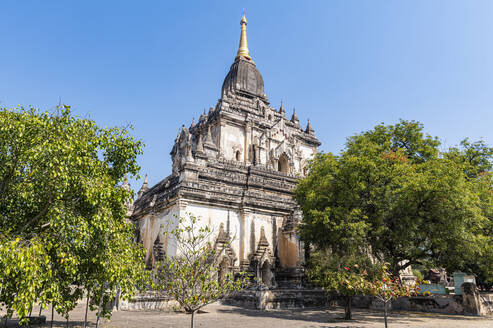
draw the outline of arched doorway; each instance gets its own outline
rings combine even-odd
[[[272,286],[271,285],[272,274],[271,270],[271,266],[269,262],[267,261],[265,261],[262,266],[261,271],[261,275],[262,283],[268,287]]]
[[[278,170],[279,172],[288,173],[289,171],[289,161],[287,156],[283,153],[280,157],[278,161]]]

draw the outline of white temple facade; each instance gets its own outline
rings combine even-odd
[[[303,257],[303,246],[296,234],[295,227],[301,219],[301,214],[292,196],[292,191],[298,179],[304,175],[307,162],[316,152],[320,145],[309,122],[303,130],[295,112],[288,119],[282,102],[279,109],[272,108],[264,91],[264,81],[249,53],[246,36],[246,18],[242,16],[240,46],[236,57],[223,83],[221,97],[215,106],[188,127],[181,126],[170,154],[173,162],[171,174],[150,189],[145,181],[132,208],[131,218],[138,228],[138,238],[147,249],[146,262],[151,265],[165,254],[175,256],[177,249],[175,241],[169,239],[165,231],[176,226],[179,217],[186,217],[189,212],[200,219],[200,224],[211,226],[216,233],[214,241],[223,258],[220,270],[227,271],[245,270],[255,273],[267,286],[276,286],[299,276]],[[222,242],[230,238],[234,239],[230,245]]]

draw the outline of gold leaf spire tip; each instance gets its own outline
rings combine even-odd
[[[251,56],[250,57],[247,41],[247,36],[246,29],[247,21],[246,19],[244,9],[243,11],[243,15],[240,22],[241,28],[240,42],[239,47],[235,60],[241,57],[245,58],[253,62]]]
[[[242,18],[240,24],[244,23],[247,24],[247,21],[245,15],[245,11],[243,8],[243,13]]]

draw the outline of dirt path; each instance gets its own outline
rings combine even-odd
[[[215,303],[205,308],[203,313],[196,315],[196,327],[207,328],[239,328],[243,327],[254,328],[289,328],[308,327],[341,328],[384,327],[382,312],[354,309],[354,320],[348,322],[340,319],[343,314],[343,309],[329,310],[312,309],[296,310],[261,311],[223,305]],[[389,327],[394,328],[406,327],[433,328],[467,328],[471,327],[478,328],[493,327],[493,317],[457,316],[425,313],[403,312],[394,312],[389,321]],[[115,311],[110,321],[103,319],[100,327],[116,327],[120,328],[127,327],[145,328],[162,327],[189,327],[190,316],[182,313],[169,313],[152,311],[144,312]],[[69,327],[82,327],[84,316],[84,305],[82,301],[70,315]],[[54,327],[66,327],[65,318],[55,315]],[[96,317],[95,313],[89,313],[90,327],[95,327]],[[42,314],[47,316],[49,321],[51,314],[50,310],[44,310]],[[8,327],[16,327],[15,322],[11,322]],[[33,313],[37,314],[40,308],[34,308]],[[39,327],[51,327],[47,324]]]

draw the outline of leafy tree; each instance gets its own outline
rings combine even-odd
[[[391,273],[387,269],[387,265],[385,264],[380,265],[376,276],[371,280],[367,281],[367,291],[383,303],[384,307],[384,316],[385,328],[388,328],[388,306],[392,300],[394,300],[399,297],[406,296],[411,296],[411,294],[415,294],[419,286],[417,282],[411,285],[402,284],[398,277],[393,277]]]
[[[348,138],[345,148],[338,156],[331,154],[318,154],[311,163],[308,176],[300,181],[295,191],[295,196],[305,216],[300,229],[302,238],[307,242],[336,253],[355,247],[366,247],[372,256],[380,263],[388,262],[390,271],[395,276],[409,265],[418,264],[442,266],[450,271],[457,270],[471,271],[478,259],[490,257],[492,242],[492,204],[493,199],[491,165],[492,151],[482,143],[463,142],[462,146],[440,152],[438,139],[423,135],[423,126],[418,122],[402,120],[394,125],[378,125],[374,129]],[[492,274],[489,268],[484,274]]]
[[[467,138],[462,141],[458,147],[451,147],[445,156],[459,164],[463,164],[463,170],[468,178],[475,179],[486,173],[491,172],[493,168],[493,164],[492,160],[493,156],[493,148],[486,145],[484,141],[470,142]]]
[[[364,295],[371,295],[382,302],[384,306],[384,313],[385,327],[387,327],[388,306],[391,301],[399,297],[414,294],[418,286],[417,281],[410,284],[402,284],[398,277],[393,277],[388,268],[387,264],[375,263],[365,251],[354,251],[345,255],[333,254],[325,250],[317,250],[310,259],[310,263],[308,269],[308,276],[311,282],[318,286],[321,286],[328,293],[335,292],[345,298],[345,314],[344,319],[349,320],[352,318],[351,304],[353,296]]]
[[[68,106],[61,106],[55,113],[41,112],[33,108],[0,109],[0,236],[0,306],[6,308],[9,317],[15,312],[21,317],[26,316],[35,301],[45,307],[51,303],[57,312],[67,317],[83,294],[83,290],[88,290],[96,300],[101,295],[106,295],[105,301],[115,293],[117,283],[124,298],[130,295],[137,289],[133,279],[143,271],[143,248],[133,242],[133,226],[125,220],[125,201],[134,195],[130,189],[120,187],[126,173],[137,176],[139,168],[136,162],[136,156],[141,153],[141,142],[133,139],[127,128],[100,128],[93,120],[73,117]]]
[[[467,260],[464,266],[470,269],[471,272],[475,273],[478,286],[488,291],[493,285],[493,187],[493,176],[492,172],[493,168],[493,148],[486,145],[483,141],[471,142],[465,138],[458,147],[453,147],[444,155],[449,159],[460,165],[468,178],[473,182],[474,192],[479,197],[480,209],[489,220],[483,228],[483,232],[481,236],[483,240],[482,245],[484,249],[480,257],[474,257]]]
[[[188,218],[179,218],[179,223],[175,228],[168,231],[168,235],[177,247],[177,256],[170,257],[166,256],[165,260],[158,264],[155,279],[155,289],[165,293],[177,301],[186,312],[191,314],[191,328],[194,328],[194,314],[204,306],[223,298],[234,292],[246,288],[248,280],[244,274],[240,272],[236,278],[232,272],[227,272],[223,278],[218,275],[221,251],[213,243],[213,230],[207,225],[203,226],[199,225],[199,220],[194,216],[188,213]]]
[[[335,292],[344,297],[345,301],[344,305],[345,313],[344,319],[348,320],[352,319],[352,300],[354,296],[367,294],[369,281],[373,279],[377,276],[378,268],[364,251],[353,251],[345,254],[339,253],[335,253],[325,250],[317,250],[311,255],[307,273],[309,278],[312,283],[323,288],[326,293],[331,293]]]
[[[29,241],[24,241],[18,238],[12,240],[8,239],[4,236],[0,236],[0,292],[2,303],[11,305],[7,309],[7,317],[12,317],[14,310],[22,316],[27,315],[32,305],[36,300],[36,294],[32,292],[37,288],[39,283],[46,279],[43,275],[49,263],[49,257],[44,253],[42,243],[37,239],[33,239]]]

